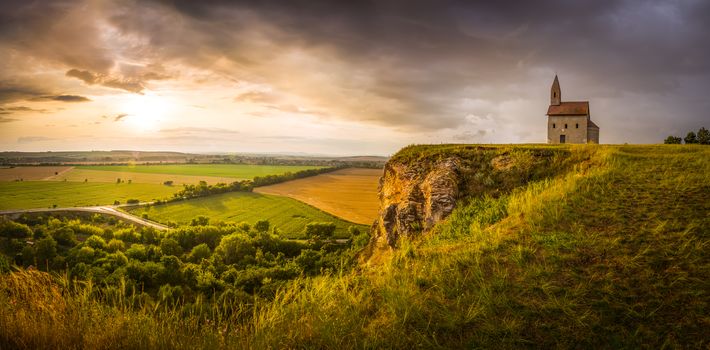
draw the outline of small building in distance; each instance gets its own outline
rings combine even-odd
[[[551,102],[547,112],[548,120],[548,144],[576,143],[599,143],[599,128],[590,118],[590,110],[588,101],[562,102],[560,84],[557,76],[555,76],[551,89]]]

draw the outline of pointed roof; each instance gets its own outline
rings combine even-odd
[[[559,79],[558,81],[558,77],[556,74],[555,76],[552,87],[553,89],[556,88],[559,90],[560,88]]]
[[[588,121],[588,128],[594,128],[599,129],[599,128],[593,121],[589,120]]]
[[[558,116],[563,115],[576,116],[580,116],[589,115],[589,101],[579,101],[577,102],[562,102],[558,105],[550,105],[548,109],[547,116]]]

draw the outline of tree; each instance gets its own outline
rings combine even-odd
[[[119,184],[117,183],[121,183],[121,179],[119,178],[118,177],[116,183]]]
[[[113,253],[114,252],[121,251],[125,250],[125,244],[123,241],[116,239],[112,239],[108,242],[107,249],[108,251]]]
[[[664,140],[664,144],[681,144],[682,139],[680,137],[672,136],[673,135],[669,136]]]
[[[336,224],[329,222],[318,222],[314,223],[310,223],[306,225],[305,231],[305,235],[309,238],[327,238],[331,237],[334,233],[336,228]]]
[[[28,238],[32,237],[33,233],[29,226],[19,223],[12,221],[5,221],[0,224],[0,236],[8,238],[14,238],[21,239]]]
[[[35,256],[39,265],[42,266],[46,266],[57,254],[57,243],[52,237],[48,237],[40,240],[36,242],[35,247]]]
[[[203,216],[204,215],[199,215],[191,220],[191,226],[205,226],[209,225],[209,217]]]
[[[93,235],[86,239],[86,240],[83,245],[90,247],[94,249],[98,249],[105,250],[107,249],[107,245],[104,239],[96,235]]]
[[[260,220],[255,223],[254,228],[259,232],[268,232],[270,225],[269,221],[267,220]]]
[[[200,263],[203,259],[207,259],[211,256],[211,251],[208,245],[204,243],[194,246],[190,254],[189,259],[191,261],[196,263]]]
[[[64,246],[71,247],[77,244],[76,236],[74,230],[68,227],[62,227],[50,233],[53,239],[59,244]]]
[[[709,131],[703,127],[701,127],[698,131],[697,136],[697,140],[699,144],[708,145],[710,145],[710,131]]]
[[[164,255],[172,255],[177,256],[181,255],[183,251],[182,248],[179,243],[175,240],[171,238],[163,238],[160,243],[161,250]]]
[[[690,131],[684,139],[686,145],[687,144],[694,144],[698,143],[696,136],[696,134],[692,131]]]

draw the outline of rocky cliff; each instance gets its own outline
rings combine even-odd
[[[438,145],[434,146],[411,146],[402,150],[392,157],[385,166],[379,186],[380,212],[372,228],[372,238],[367,255],[371,255],[379,250],[396,248],[401,237],[412,237],[428,233],[437,223],[449,216],[459,203],[474,196],[499,196],[529,181],[546,177],[558,172],[570,165],[568,150],[545,147],[494,147],[451,145]]]

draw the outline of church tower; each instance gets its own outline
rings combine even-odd
[[[556,75],[554,79],[554,81],[551,88],[551,105],[560,105],[561,103],[561,91],[560,86],[557,75]]]

